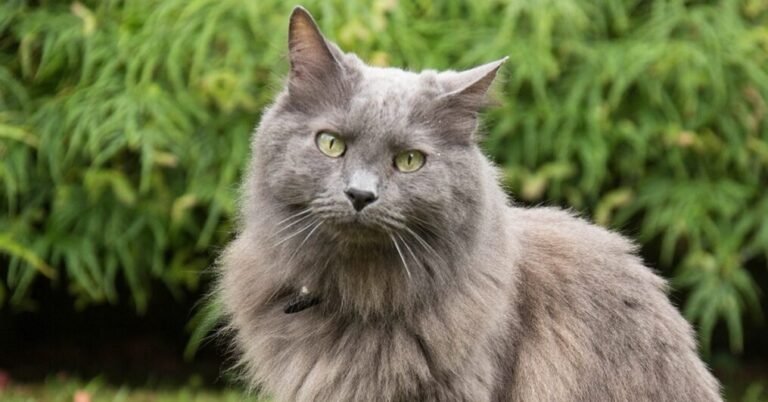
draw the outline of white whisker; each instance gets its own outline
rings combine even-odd
[[[280,245],[290,239],[302,233],[317,223],[318,222],[314,220],[308,224],[292,234],[276,243],[273,247],[276,247]]]
[[[389,234],[390,238],[392,241],[396,249],[405,269],[409,279],[411,278],[411,274],[404,257],[399,246],[397,241],[391,233]]]
[[[306,222],[307,220],[312,218],[312,215],[308,215],[301,217],[281,228],[275,232],[272,236],[273,238],[281,233],[282,233],[288,229],[301,222]]]
[[[415,262],[421,264],[419,265],[423,265],[419,259],[417,257],[403,237],[398,234],[395,235],[403,242],[403,244]]]
[[[414,221],[424,230],[430,235],[434,237],[438,240],[442,240],[437,234],[438,229],[433,224],[415,216],[411,215],[407,218]]]
[[[293,259],[300,251],[302,247],[308,240],[312,235],[323,223],[322,221],[316,224],[309,232],[302,241],[296,248],[289,259],[288,260],[285,265],[289,265],[290,263]]]
[[[311,210],[311,208],[307,208],[303,210],[284,219],[276,223],[275,225],[278,226],[285,222],[294,218],[305,214],[310,212]]]
[[[438,259],[444,264],[446,263],[442,256],[427,242],[418,234],[409,228],[405,226],[405,230],[415,238],[421,245],[425,250],[434,256]]]

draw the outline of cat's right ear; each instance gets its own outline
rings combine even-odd
[[[314,98],[323,94],[334,86],[334,81],[338,81],[343,71],[340,61],[340,51],[327,41],[323,36],[309,12],[301,6],[297,6],[291,14],[289,26],[289,56],[290,62],[289,93],[292,97],[305,98]]]

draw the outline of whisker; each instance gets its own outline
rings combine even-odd
[[[327,212],[332,213],[337,212],[335,213],[341,212],[340,208],[334,205],[322,205],[320,206],[315,206],[314,209],[317,212]]]
[[[284,232],[288,229],[302,222],[305,222],[313,217],[312,215],[308,215],[301,217],[279,229],[271,236],[273,238],[280,234]]]
[[[408,244],[403,237],[398,234],[396,234],[398,238],[402,241],[407,250],[414,260],[418,262],[419,260]]]
[[[396,240],[392,234],[390,232],[389,236],[393,243],[396,249],[405,269],[409,279],[411,279],[411,274],[404,257]]]
[[[384,216],[376,216],[371,218],[378,224],[384,227],[393,231],[398,231],[403,229],[404,225],[400,221]]]
[[[411,236],[414,237],[424,250],[426,252],[430,255],[434,256],[437,264],[444,266],[446,265],[445,260],[424,240],[417,234],[408,228],[405,229],[410,232]],[[427,261],[420,260],[420,264],[422,268],[426,271],[430,278],[436,278],[436,273],[432,266]],[[442,277],[438,276],[437,277],[442,283]]]
[[[289,267],[290,263],[293,259],[298,253],[301,249],[301,248],[308,240],[312,235],[323,223],[324,222],[320,221],[312,228],[302,241],[296,248],[289,259],[288,260],[285,265]]]
[[[309,233],[288,259],[288,262],[284,265],[288,266],[292,260],[300,250],[303,245],[309,238],[315,230],[321,226],[323,222],[319,222]],[[282,288],[283,287],[277,286],[276,287],[267,299],[267,301],[272,301]],[[283,283],[285,280],[287,275],[285,270],[282,270],[280,276],[283,278],[277,283]],[[326,265],[330,262],[330,256],[326,263]],[[297,234],[302,232],[305,229],[301,229]],[[284,239],[283,241],[288,240]]]
[[[317,222],[318,221],[314,220],[312,222],[285,238],[281,240],[272,247],[276,247],[282,244],[288,240],[302,233],[317,223]]]
[[[311,208],[307,208],[303,210],[284,219],[276,223],[275,225],[278,226],[285,222],[294,218],[305,214],[310,212],[311,210]]]
[[[435,237],[438,241],[443,239],[436,233],[440,230],[432,223],[425,220],[414,215],[407,215],[407,219],[411,220],[417,223],[419,227],[425,230],[429,235]]]
[[[442,256],[425,240],[417,233],[411,229],[405,226],[405,230],[415,238],[421,245],[424,249],[438,259],[444,264],[446,264],[446,262]]]

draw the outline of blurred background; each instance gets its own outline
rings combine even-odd
[[[286,37],[288,16],[294,4],[275,0],[141,0],[41,1],[4,0],[0,6],[0,401],[179,400],[243,400],[230,378],[226,343],[207,336],[216,327],[215,307],[204,303],[213,276],[209,268],[232,233],[239,177],[247,159],[250,133],[287,72]],[[461,69],[509,55],[498,94],[500,106],[486,112],[484,149],[500,166],[506,186],[519,204],[565,206],[639,241],[646,261],[672,282],[672,299],[698,330],[701,352],[725,386],[728,400],[768,401],[768,329],[765,322],[768,256],[768,2],[764,0],[686,1],[682,0],[414,1],[385,0],[362,2],[308,0],[304,3],[329,38],[373,65],[409,68]]]

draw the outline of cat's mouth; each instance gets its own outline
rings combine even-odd
[[[400,229],[401,224],[391,217],[366,212],[360,213],[325,213],[321,211],[315,215],[323,224],[323,230],[336,238],[345,242],[358,244],[363,243],[377,243],[389,241],[391,233],[396,232]]]
[[[332,232],[332,234],[348,242],[355,243],[363,243],[378,242],[386,239],[391,229],[383,225],[375,219],[357,214],[353,214],[350,216],[335,216],[322,218],[328,231]]]

